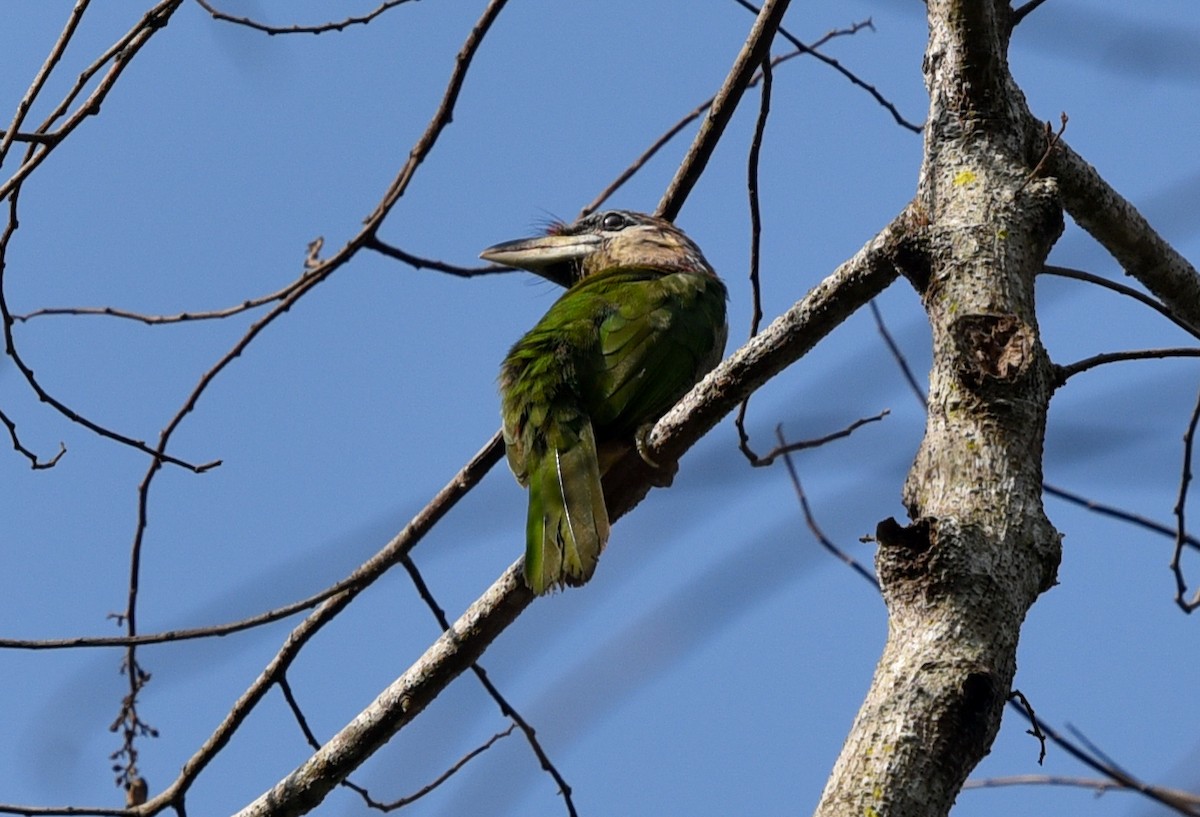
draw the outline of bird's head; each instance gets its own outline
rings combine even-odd
[[[567,287],[596,272],[619,267],[634,267],[658,269],[668,272],[686,272],[717,277],[695,243],[669,221],[650,215],[625,210],[608,210],[589,215],[571,224],[555,223],[541,236],[500,243],[483,251],[479,257],[499,264],[526,269]]]

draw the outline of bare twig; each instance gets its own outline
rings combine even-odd
[[[13,195],[22,183],[65,137],[87,118],[99,112],[102,103],[123,72],[153,35],[164,27],[184,0],[162,0],[153,7],[122,37],[93,62],[77,79],[74,85],[42,124],[35,130],[35,134],[47,134],[54,123],[64,117],[76,98],[91,81],[106,65],[111,65],[91,93],[55,131],[51,140],[32,144],[23,161],[9,179],[0,186],[0,200]]]
[[[195,464],[166,453],[164,449],[154,449],[143,441],[135,439],[95,422],[74,410],[45,390],[35,376],[33,370],[24,360],[18,351],[12,329],[14,320],[8,306],[5,287],[5,270],[9,244],[19,224],[18,213],[19,186],[9,196],[9,219],[0,238],[0,322],[3,326],[5,350],[27,383],[41,401],[55,409],[59,414],[101,436],[135,449],[151,456],[156,466],[166,463],[182,467],[197,473],[202,473],[220,465],[222,461],[216,460],[201,464]]]
[[[769,57],[769,49],[775,33],[791,0],[767,0],[759,13],[743,47],[700,127],[692,144],[658,205],[656,214],[670,220],[674,220],[695,183],[702,173],[758,66]]]
[[[463,756],[435,779],[415,792],[391,802],[382,802],[373,798],[366,787],[359,785],[348,779],[341,780],[341,785],[357,793],[368,807],[385,812],[396,810],[417,801],[435,790],[452,777],[472,760],[490,748],[501,739],[510,735],[517,725],[512,724],[505,730],[495,734],[489,739]],[[320,748],[321,744],[311,729],[284,673],[278,680],[280,690],[308,745],[315,750]]]
[[[312,749],[320,749],[320,742],[311,729],[303,712],[291,688],[286,672],[280,674],[276,682],[306,741]]]
[[[118,809],[99,807],[62,806],[37,806],[10,804],[0,804],[0,814],[12,814],[24,817],[78,817],[82,815],[91,815],[95,817],[129,817],[131,812],[126,809]]]
[[[1050,122],[1046,122],[1044,135],[1046,146],[1041,157],[1022,183],[1016,189],[1017,193],[1024,188],[1029,182],[1039,177],[1046,163],[1058,145],[1069,120],[1067,115],[1064,111],[1060,116],[1060,127],[1056,134],[1053,130]]]
[[[411,1],[409,0],[387,0],[366,15],[348,17],[340,21],[332,21],[320,24],[309,25],[273,26],[256,21],[248,17],[238,17],[216,9],[208,0],[195,0],[198,4],[210,14],[215,20],[227,22],[245,27],[271,35],[278,35],[302,33],[317,34],[333,31],[341,31],[350,26],[367,24],[390,9]]]
[[[354,588],[359,580],[352,576],[337,583],[311,596],[265,612],[229,623],[188,629],[172,630],[133,636],[81,637],[58,639],[22,639],[0,638],[0,649],[43,650],[122,647],[173,642],[205,638],[220,637],[272,623],[312,608],[329,598],[345,590]]]
[[[1039,766],[1043,765],[1046,754],[1046,735],[1041,728],[1036,714],[1031,704],[1025,695],[1020,690],[1014,689],[1009,696],[1008,703],[1012,706],[1020,706],[1024,715],[1031,725],[1027,733],[1039,741],[1039,753],[1037,762]]]
[[[488,694],[498,706],[502,714],[512,720],[514,726],[520,728],[541,766],[554,780],[559,789],[570,817],[579,817],[572,798],[572,789],[552,762],[539,741],[533,728],[508,701],[491,681],[483,667],[475,660],[470,668]],[[443,609],[435,599],[412,559],[407,555],[401,558],[401,563],[408,573],[419,594],[433,614],[444,632],[450,631],[451,625]]]
[[[656,140],[588,204],[581,209],[580,217],[586,216],[596,210],[643,167],[668,143],[686,127],[701,116],[711,107],[715,100],[715,96],[708,99],[686,114]],[[797,50],[772,59],[771,66],[775,67],[806,52]],[[748,87],[754,87],[762,80],[761,72],[751,79]]]
[[[833,33],[825,35],[822,39],[811,45],[806,45],[786,30],[782,29],[778,33],[803,53],[807,53],[839,72],[853,84],[869,93],[877,102],[890,113],[897,124],[915,133],[923,133],[923,126],[911,122],[901,115],[896,107],[880,93],[876,87],[866,82],[840,64],[837,60],[815,50],[818,46],[829,40]],[[874,30],[873,23],[869,19],[863,23],[856,23],[848,33],[852,34],[864,28]],[[758,9],[751,3],[746,0],[734,0],[740,5],[756,13]]]
[[[1019,24],[1030,14],[1043,4],[1047,0],[1029,0],[1025,4],[1012,11],[1010,26],[1015,28]]]
[[[1138,793],[1111,779],[1090,778],[1058,775],[1034,774],[1024,774],[973,780],[969,780],[964,784],[963,789],[981,789],[1023,785],[1042,786],[1058,786],[1092,790],[1098,795],[1113,791]],[[1185,790],[1156,786],[1151,786],[1155,791],[1184,803],[1200,806],[1200,796]],[[1190,815],[1194,812],[1183,812]]]
[[[789,443],[780,443],[763,457],[756,457],[751,463],[757,467],[771,466],[778,457],[799,451],[822,446],[830,442],[847,437],[860,427],[867,424],[880,421],[890,414],[890,410],[884,410],[878,414],[868,418],[860,418],[841,430],[817,438]],[[777,437],[781,432],[781,427],[776,427]]]
[[[1043,721],[1039,726],[1047,737],[1070,755],[1094,770],[1106,776],[1123,788],[1137,792],[1187,817],[1197,817],[1200,812],[1196,807],[1194,795],[1189,794],[1182,798],[1176,796],[1173,790],[1161,788],[1147,784],[1110,761],[1087,751],[1077,746]],[[1010,706],[1028,717],[1022,708],[1010,700]]]
[[[595,211],[655,156],[659,151],[692,122],[699,118],[711,107],[715,100],[715,96],[703,102],[670,127],[588,204],[581,209],[579,216],[583,217]],[[845,70],[815,49],[821,44],[835,37],[852,35],[872,24],[868,21],[864,23],[854,23],[850,27],[831,31],[811,45],[800,44],[798,49],[771,59],[772,69],[799,56],[807,54],[834,65],[841,70]],[[754,87],[763,79],[761,70],[750,81],[747,87]]]
[[[816,521],[791,456],[791,452],[782,431],[782,426],[777,426],[776,433],[786,468],[801,506],[807,525],[820,544],[831,553],[879,590],[881,586],[874,574],[851,555],[839,547],[825,534]]]
[[[190,311],[167,315],[154,315],[135,312],[113,307],[53,307],[37,309],[31,312],[12,316],[14,321],[25,322],[41,317],[54,316],[103,316],[136,321],[149,325],[157,325],[221,319],[237,315],[282,300],[303,284],[306,274],[272,293],[246,300],[237,305],[209,311]]]
[[[770,60],[764,59],[761,70],[762,82],[759,111],[747,161],[747,188],[751,229],[750,262],[749,276],[752,289],[752,310],[749,334],[750,338],[757,334],[763,316],[760,283],[761,239],[762,222],[759,195],[759,164],[762,142],[770,110],[772,75]]]
[[[90,3],[90,0],[79,0],[72,9],[62,31],[47,56],[31,84],[18,104],[12,121],[0,139],[0,166],[2,166],[12,144],[16,141],[46,145],[59,137],[52,137],[42,134],[23,134],[19,132],[27,114],[59,62]]]
[[[747,161],[747,186],[751,230],[749,276],[752,293],[752,310],[749,333],[750,338],[758,333],[762,317],[760,276],[761,248],[761,216],[759,196],[759,160],[763,136],[770,109],[770,100],[772,77],[770,60],[765,58],[761,71],[762,83],[759,111]],[[757,464],[758,457],[749,446],[749,436],[745,428],[745,419],[750,398],[748,396],[741,404],[735,419],[735,426],[739,440],[739,448],[752,464]]]
[[[368,794],[366,789],[347,780],[341,784],[358,792],[363,798],[367,806],[385,812],[390,812],[405,807],[431,793],[455,775],[471,761],[489,749],[500,740],[511,735],[517,724],[511,724],[504,730],[499,732],[463,756],[432,781],[413,793],[390,802],[382,802],[375,800]]]
[[[388,257],[398,260],[416,269],[430,269],[460,277],[467,278],[502,273],[513,272],[513,268],[495,265],[476,267],[466,267],[447,263],[439,260],[420,257],[407,252],[399,248],[382,241],[372,234],[364,245],[365,249],[370,249]]]
[[[1142,516],[1092,500],[1048,483],[1043,483],[1043,490],[1048,494],[1080,506],[1099,514],[1118,519],[1133,524],[1164,536],[1175,538],[1176,534],[1175,528]],[[1185,537],[1185,544],[1194,549],[1200,550],[1200,540],[1190,534]]]
[[[49,460],[42,460],[22,444],[17,433],[16,424],[0,409],[0,421],[8,430],[13,448],[28,459],[33,470],[42,470],[54,467],[66,452],[65,444],[61,443],[59,451]]]
[[[1176,604],[1187,614],[1200,607],[1200,590],[1191,599],[1185,599],[1187,588],[1181,562],[1184,545],[1188,537],[1185,517],[1189,486],[1192,478],[1192,464],[1195,436],[1200,417],[1200,396],[1199,394],[1184,436],[1184,447],[1179,490],[1174,512],[1177,522],[1173,555],[1170,565],[1176,580]]]
[[[1186,348],[1166,348],[1139,350],[1132,350],[1100,354],[1066,365],[1058,365],[1054,367],[1056,384],[1061,387],[1069,378],[1098,366],[1116,362],[1177,357],[1200,357],[1200,348]]]
[[[872,300],[869,305],[878,330],[898,366],[899,366],[907,384],[923,409],[927,408],[927,397],[906,358],[888,329],[884,321],[880,310],[875,300]]]
[[[1055,265],[1046,265],[1043,269],[1043,273],[1051,275],[1083,281],[1100,286],[1134,299],[1158,312],[1195,338],[1200,339],[1200,329],[1193,327],[1157,300],[1136,289],[1102,277],[1079,270]]]

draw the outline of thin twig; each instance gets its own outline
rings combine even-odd
[[[367,24],[387,11],[411,0],[386,0],[379,7],[364,15],[346,18],[341,21],[310,25],[273,26],[256,21],[248,17],[238,17],[216,9],[206,0],[195,1],[216,20],[239,25],[274,36],[301,33],[318,34],[334,31],[341,31],[350,26]]]
[[[841,430],[817,438],[778,445],[760,460],[762,465],[771,465],[776,458],[800,451],[822,446],[829,443],[849,436],[861,426],[880,421],[890,414],[890,410],[885,409],[878,414],[870,417],[860,418]],[[777,437],[781,432],[781,426],[777,430]]]
[[[906,382],[923,409],[927,409],[927,397],[911,368],[905,356],[894,339],[884,321],[880,310],[874,298],[869,304],[873,316],[878,330],[898,366],[899,366]]]
[[[0,165],[1,167],[14,140],[37,144],[47,144],[58,137],[51,137],[41,134],[21,134],[20,129],[30,109],[43,89],[50,75],[58,65],[85,12],[90,4],[90,0],[80,0],[73,8],[63,29],[29,87],[18,104],[16,111],[8,129],[0,137]]]
[[[1125,789],[1138,792],[1180,814],[1195,817],[1200,814],[1200,810],[1194,808],[1194,796],[1190,795],[1185,798],[1175,797],[1173,790],[1161,788],[1147,784],[1116,765],[1094,756],[1078,746],[1042,721],[1040,727],[1047,737],[1070,755],[1094,770],[1103,774]],[[1009,705],[1028,719],[1029,716],[1022,707],[1010,699]]]
[[[1043,4],[1047,0],[1030,0],[1022,6],[1012,11],[1010,26],[1014,28],[1019,24],[1030,14]]]
[[[1132,350],[1100,354],[1066,365],[1055,365],[1054,370],[1056,386],[1061,386],[1071,377],[1099,366],[1111,363],[1135,360],[1158,359],[1177,357],[1200,357],[1200,348],[1186,348],[1166,348],[1139,350]]]
[[[357,793],[368,807],[385,812],[396,810],[417,801],[435,790],[468,764],[472,760],[490,748],[501,739],[511,734],[517,725],[512,724],[505,730],[495,734],[489,739],[463,756],[435,779],[415,792],[390,802],[382,802],[373,798],[366,787],[359,785],[348,779],[339,782],[342,786]],[[291,688],[285,672],[278,680],[278,685],[290,710],[309,746],[315,750],[320,749],[321,744],[312,730]]]
[[[498,706],[504,716],[510,718],[515,726],[520,728],[541,766],[554,780],[559,789],[570,817],[578,817],[571,794],[572,789],[550,759],[536,737],[535,731],[498,690],[478,661],[473,661],[470,668],[489,695]],[[451,624],[443,609],[433,596],[422,576],[411,558],[406,555],[401,558],[401,563],[408,573],[419,595],[433,614],[444,632],[451,631]]]
[[[1038,162],[1014,192],[1019,192],[1034,179],[1039,177],[1043,168],[1058,146],[1069,120],[1067,113],[1063,112],[1060,115],[1060,129],[1055,133],[1050,122],[1045,122],[1045,134],[1046,146],[1043,153]]]
[[[1098,795],[1110,792],[1137,792],[1111,779],[1090,778],[1058,775],[1036,774],[1025,774],[965,781],[963,789],[983,789],[1025,785],[1040,786],[1059,786],[1092,790]],[[1200,806],[1200,796],[1184,790],[1155,786],[1155,790],[1178,800],[1182,803],[1191,803]]]
[[[237,315],[284,299],[304,283],[307,273],[276,291],[259,297],[248,299],[237,305],[209,311],[190,311],[167,315],[154,315],[135,312],[113,307],[55,307],[41,308],[28,313],[13,315],[13,320],[20,322],[27,322],[36,318],[50,316],[100,316],[131,320],[150,325],[172,324],[221,319]]]
[[[689,149],[657,207],[656,214],[669,220],[674,220],[691,190],[702,173],[758,66],[769,57],[769,49],[775,33],[791,0],[767,0],[758,14],[746,42],[716,96]]]
[[[1121,520],[1141,527],[1164,536],[1173,538],[1177,535],[1175,528],[1134,513],[1088,499],[1084,497],[1048,483],[1043,483],[1043,489],[1046,493],[1085,508],[1098,514]],[[1200,540],[1190,534],[1185,537],[1185,545],[1200,551]]]
[[[760,275],[762,222],[759,195],[759,159],[765,127],[769,116],[772,79],[771,60],[764,59],[761,71],[762,83],[759,111],[747,161],[747,186],[750,220],[750,253],[749,276],[752,292],[752,310],[749,333],[749,337],[754,337],[758,332],[762,317]],[[749,395],[741,404],[735,419],[735,426],[739,440],[739,448],[752,464],[757,462],[758,456],[749,446],[749,436],[745,428],[745,419],[750,399]]]
[[[715,96],[706,100],[684,116],[657,139],[588,204],[583,207],[579,214],[581,218],[595,211],[640,170],[667,144],[690,124],[701,116],[711,107],[715,100]],[[819,45],[835,37],[853,35],[862,29],[871,27],[871,22],[855,23],[848,28],[832,30],[814,43],[809,45],[800,44],[801,48],[771,59],[772,68],[805,54],[836,64],[836,61],[828,60],[820,52],[815,50]],[[760,70],[750,81],[747,87],[755,87],[763,78]]]
[[[760,280],[761,244],[762,221],[759,194],[759,170],[761,147],[770,110],[772,83],[772,71],[769,58],[762,63],[762,82],[759,111],[747,161],[747,188],[751,229],[750,262],[749,276],[752,289],[752,310],[749,333],[749,337],[756,336],[763,316]]]
[[[54,467],[66,452],[65,444],[60,441],[60,449],[51,459],[43,461],[34,453],[22,444],[17,433],[16,424],[0,409],[0,421],[8,430],[14,450],[26,457],[30,461],[30,465],[33,470],[42,470]]]
[[[839,547],[825,534],[816,521],[791,456],[791,452],[785,439],[780,425],[775,430],[786,468],[801,506],[808,527],[821,545],[875,587],[878,592],[880,585],[874,574],[848,553]]]
[[[1069,144],[1061,142],[1050,158],[1047,173],[1055,178],[1063,205],[1076,223],[1096,239],[1117,261],[1126,272],[1162,301],[1164,305],[1193,327],[1200,329],[1200,274],[1190,262],[1155,231],[1142,214],[1101,177],[1094,167],[1072,150]],[[1026,138],[1035,139],[1044,129],[1044,125],[1030,117],[1026,121]]]
[[[471,761],[489,749],[500,740],[509,736],[517,728],[517,724],[511,724],[504,730],[499,732],[463,756],[432,781],[411,794],[389,802],[381,802],[372,798],[364,788],[347,780],[342,781],[342,785],[359,793],[368,807],[385,812],[390,812],[405,807],[431,793],[450,779]]]
[[[779,33],[793,45],[804,53],[807,53],[839,72],[853,84],[868,92],[876,101],[890,113],[897,124],[915,133],[919,134],[923,132],[923,126],[911,122],[901,115],[896,107],[880,93],[876,87],[864,81],[852,72],[842,66],[838,61],[815,50],[817,46],[828,40],[830,36],[826,36],[813,45],[806,45],[797,38],[782,28]],[[849,33],[855,33],[862,28],[874,29],[873,23],[868,19],[865,23],[855,24],[855,28]],[[758,14],[758,8],[746,0],[734,0],[740,5]]]
[[[174,642],[204,638],[220,637],[266,625],[292,616],[299,612],[316,607],[320,603],[346,590],[354,588],[359,581],[352,575],[311,596],[265,612],[232,622],[196,628],[165,631],[134,636],[80,637],[57,639],[22,639],[0,638],[0,649],[43,650],[122,647]]]
[[[1200,339],[1200,329],[1193,327],[1156,299],[1132,287],[1080,270],[1054,265],[1045,265],[1041,271],[1045,274],[1083,281],[1100,286],[1134,299],[1158,312],[1195,338]]]
[[[1179,490],[1174,512],[1177,522],[1173,554],[1170,566],[1176,579],[1176,603],[1187,614],[1200,607],[1200,590],[1189,600],[1185,598],[1187,587],[1181,563],[1184,544],[1188,537],[1185,516],[1189,487],[1192,477],[1192,465],[1195,435],[1200,418],[1200,396],[1199,394],[1184,436],[1184,447]]]
[[[36,130],[36,134],[47,134],[54,123],[64,117],[76,98],[90,83],[93,77],[111,62],[111,66],[89,95],[52,135],[56,138],[49,141],[32,144],[23,161],[9,179],[0,185],[0,200],[12,196],[24,181],[76,127],[89,117],[98,113],[104,100],[123,72],[155,33],[166,25],[183,0],[163,0],[148,11],[130,30],[99,57],[79,76],[71,89]]]
[[[377,236],[371,235],[363,247],[400,261],[416,269],[430,269],[464,278],[513,272],[513,268],[496,265],[492,265],[477,267],[466,267],[447,263],[439,260],[426,258],[414,255],[380,240]]]
[[[1030,724],[1030,729],[1026,732],[1039,741],[1039,753],[1037,761],[1039,766],[1043,765],[1046,754],[1046,734],[1042,729],[1032,705],[1021,690],[1013,689],[1008,700],[1009,704],[1019,703],[1023,708],[1023,712]]]
[[[9,244],[19,224],[18,214],[19,186],[12,190],[9,200],[9,218],[0,239],[0,322],[3,326],[5,350],[27,383],[41,401],[55,409],[59,414],[101,436],[135,449],[152,457],[155,464],[169,463],[197,473],[202,473],[220,465],[220,459],[200,464],[194,464],[169,454],[162,450],[151,448],[146,442],[127,436],[100,424],[77,412],[45,390],[35,376],[33,370],[25,361],[18,351],[12,329],[14,321],[8,307],[5,285],[5,270]]]

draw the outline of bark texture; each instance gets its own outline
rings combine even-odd
[[[1063,225],[1056,181],[1030,175],[1045,147],[1024,124],[1031,118],[1006,66],[1010,11],[1007,2],[992,0],[929,0],[930,39],[923,66],[931,101],[913,235],[920,252],[910,255],[907,276],[920,293],[931,324],[934,350],[926,432],[903,490],[910,525],[886,520],[879,525],[877,565],[890,615],[888,640],[870,689],[817,809],[817,815],[921,817],[947,814],[968,773],[990,749],[1015,672],[1015,655],[1021,623],[1037,596],[1053,584],[1060,555],[1060,537],[1044,514],[1041,499],[1041,456],[1047,409],[1052,392],[1051,364],[1039,338],[1034,305],[1034,280]]]

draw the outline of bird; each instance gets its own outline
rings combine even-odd
[[[654,423],[722,359],[728,334],[726,318],[727,289],[697,245],[669,220],[628,210],[608,210],[584,216],[573,223],[553,222],[543,235],[495,244],[482,252],[479,257],[501,265],[528,270],[570,285],[534,327],[513,345],[503,361],[499,377],[504,440],[509,467],[529,494],[523,579],[536,596],[589,581],[609,537],[610,525],[601,479],[608,469],[632,448],[654,469],[662,469],[646,452],[645,441]]]

